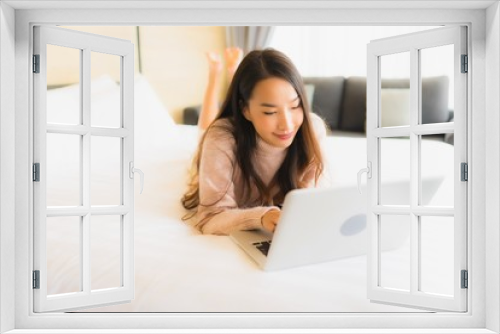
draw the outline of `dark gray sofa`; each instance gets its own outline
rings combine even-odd
[[[314,85],[313,98],[311,102],[313,111],[324,119],[331,130],[337,130],[364,133],[366,116],[366,77],[347,77],[334,76],[332,77],[303,77],[304,85]],[[422,79],[422,124],[448,122],[453,116],[453,112],[448,109],[448,77],[441,76]],[[185,124],[197,124],[200,106],[185,108],[183,112],[183,120]],[[384,79],[382,83],[382,88],[402,89],[409,88],[409,80],[401,79]],[[448,136],[448,142],[452,141],[452,136]]]

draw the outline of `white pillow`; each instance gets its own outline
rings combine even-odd
[[[50,89],[47,92],[47,123],[70,124],[77,124],[79,121],[79,82],[62,88]],[[118,86],[109,75],[103,75],[91,81],[92,97],[91,102],[113,92]]]
[[[185,138],[178,137],[179,127],[172,118],[147,80],[144,76],[136,76],[135,89],[134,139],[136,158],[137,162],[152,161],[156,160],[164,162],[166,158],[171,156],[176,149],[176,144],[178,147]]]
[[[134,121],[135,143],[136,149],[152,151],[155,147],[162,146],[164,141],[171,138],[177,131],[175,122],[162,103],[145,77],[139,74],[134,77]],[[91,123],[98,126],[111,127],[118,127],[120,120],[119,114],[120,100],[120,86],[110,77],[106,75],[91,81],[92,92],[91,103]],[[47,91],[47,100],[48,112],[47,121],[51,123],[76,124],[78,120],[79,83],[68,86]],[[70,113],[73,109],[74,114]]]
[[[160,127],[164,129],[169,128],[171,132],[176,124],[145,77],[139,74],[134,78],[134,128],[136,133],[141,132],[143,127],[147,127],[144,132],[153,131],[156,127]],[[119,85],[115,85],[115,89],[101,90],[100,94],[92,93],[92,123],[101,126],[118,127],[120,121],[118,112],[120,105],[120,90]]]
[[[163,126],[168,126],[170,127],[176,124],[172,117],[168,111],[163,105],[160,99],[146,78],[142,75],[136,73],[135,80],[134,90],[135,100],[135,108],[136,112],[149,112],[153,113],[155,117],[158,117],[158,121],[162,123]]]
[[[158,182],[158,175],[163,175],[162,182],[169,182],[173,184],[184,182],[190,160],[197,143],[196,139],[197,128],[189,129],[192,133],[188,138],[187,133],[177,135],[177,126],[164,107],[144,77],[138,75],[134,83],[134,129],[135,167],[143,170],[145,174],[145,191],[162,187],[163,191],[167,190],[164,183]],[[119,188],[119,175],[120,167],[117,163],[120,159],[120,151],[116,138],[99,138],[97,147],[93,147],[92,154],[95,159],[91,170],[93,182],[101,183],[102,189],[110,189],[114,191]],[[92,111],[94,125],[97,120],[100,126],[104,125],[112,120],[116,120],[116,115],[108,111],[119,109],[120,91],[119,85],[105,78],[101,78],[92,83],[93,91]],[[78,173],[73,173],[73,177],[70,181],[57,175],[57,167],[47,171],[52,182],[47,192],[51,201],[49,205],[68,205],[68,193],[72,184],[79,184]],[[79,85],[70,86],[52,90],[48,94],[57,107],[56,112],[63,115],[68,105],[78,105]],[[78,171],[79,154],[64,154],[64,152],[74,153],[78,146],[61,140],[52,140],[50,149],[61,154],[56,154],[58,160],[51,163],[55,166],[69,165]],[[101,192],[95,191],[92,195],[93,203],[106,204],[117,204],[108,202],[109,192]],[[172,174],[171,179],[165,175],[170,175],[171,165],[166,166],[165,161],[175,160],[177,174]],[[138,181],[135,189],[139,189]]]
[[[120,86],[108,75],[103,75],[91,81],[91,99],[92,123],[101,126],[115,126],[119,121],[119,114],[114,112],[119,109],[120,95]],[[47,123],[74,124],[78,123],[79,83],[56,89],[51,89],[47,91]],[[174,126],[175,122],[167,110],[163,107],[162,103],[145,77],[139,74],[135,76],[134,89],[134,107],[135,115],[146,112],[164,126]]]
[[[312,111],[313,95],[314,97],[315,85],[313,84],[306,84],[304,85],[306,93],[306,97],[308,101],[308,105],[310,110]]]
[[[381,117],[382,127],[401,126],[410,124],[410,117],[409,113],[410,101],[410,89],[381,89]]]
[[[98,95],[102,95],[110,92],[118,87],[118,83],[114,81],[114,79],[110,76],[106,74],[92,80],[91,81],[91,88],[92,94],[93,96]]]

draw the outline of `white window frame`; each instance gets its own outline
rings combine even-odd
[[[467,199],[467,183],[460,180],[460,164],[468,162],[466,149],[467,135],[466,127],[467,107],[467,73],[462,73],[461,56],[467,53],[467,34],[465,26],[449,26],[371,41],[367,48],[367,148],[371,177],[367,179],[368,207],[368,228],[369,242],[367,283],[369,300],[404,305],[410,305],[420,308],[434,310],[467,311],[467,290],[461,287],[461,270],[467,269]],[[454,70],[450,80],[453,84],[454,94],[454,123],[422,124],[422,92],[421,74],[422,68],[422,51],[443,46],[453,46],[452,55],[447,60],[452,62]],[[419,262],[426,262],[420,256],[422,250],[420,242],[426,242],[420,234],[422,220],[426,216],[433,218],[442,215],[453,220],[453,229],[451,233],[453,248],[452,278],[447,283],[452,286],[452,295],[444,296],[425,292],[421,290],[422,269]],[[438,205],[431,207],[422,205],[419,198],[424,177],[419,170],[421,162],[423,134],[454,133],[452,172],[453,186],[453,204],[449,209]],[[408,290],[390,288],[382,285],[381,279],[383,272],[381,265],[382,222],[392,214],[402,214],[400,224],[406,216],[410,241],[408,266],[409,264]],[[403,126],[383,127],[382,120],[381,91],[382,71],[387,64],[382,61],[385,56],[408,56],[410,64],[409,68],[410,94],[409,123]],[[401,206],[381,203],[382,175],[383,169],[382,140],[393,137],[406,137],[410,147],[409,158],[409,178],[408,183],[410,195],[407,205]],[[433,220],[431,224],[440,224]]]
[[[58,310],[72,310],[131,302],[134,298],[134,180],[131,176],[134,159],[134,46],[130,41],[56,27],[42,25],[34,27],[34,53],[39,55],[40,59],[39,73],[33,75],[34,93],[34,109],[33,118],[35,143],[33,149],[35,162],[40,164],[40,181],[33,184],[34,204],[34,270],[39,270],[39,282],[47,282],[47,228],[50,217],[64,217],[77,220],[80,227],[79,240],[75,238],[80,246],[80,291],[71,293],[49,294],[47,284],[40,284],[39,288],[34,290],[34,308],[37,313]],[[81,93],[80,109],[81,123],[77,125],[63,124],[51,124],[47,122],[47,68],[48,48],[50,44],[70,49],[78,55],[77,63]],[[79,190],[80,202],[77,206],[60,208],[48,207],[46,199],[47,189],[47,156],[47,135],[54,134],[79,135],[78,141],[81,146],[79,156],[82,168],[78,176],[81,186]],[[118,110],[112,110],[118,114],[120,123],[118,128],[92,126],[90,105],[91,97],[91,60],[93,52],[110,55],[120,66],[119,78],[120,98]],[[117,217],[119,224],[120,258],[119,268],[120,286],[103,289],[92,289],[91,260],[91,234],[92,218],[99,216],[104,217]],[[97,208],[91,204],[91,155],[93,138],[112,138],[118,142],[119,160],[117,171],[120,171],[119,187],[120,197],[118,205],[108,205]]]
[[[369,8],[380,7],[377,10],[363,8],[368,2],[354,4],[358,9],[327,8],[329,4],[303,1],[293,2],[294,10],[285,1],[231,4],[224,2],[225,10],[215,1],[184,3],[172,1],[163,5],[171,9],[152,9],[140,11],[133,9],[101,10],[102,2],[84,2],[89,9],[56,9],[64,3],[44,1],[20,3],[39,9],[13,10],[10,6],[16,7],[16,1],[0,3],[1,46],[0,65],[3,74],[0,83],[1,110],[0,141],[0,178],[2,185],[0,196],[2,244],[0,250],[0,291],[2,295],[0,306],[0,332],[15,329],[12,333],[38,333],[45,329],[65,328],[64,333],[70,333],[72,329],[94,329],[85,332],[106,332],[98,329],[126,328],[128,333],[134,333],[130,328],[145,327],[136,333],[145,333],[147,328],[168,328],[163,332],[176,332],[175,328],[297,328],[331,329],[333,333],[349,328],[351,333],[409,332],[436,333],[492,333],[500,331],[499,241],[499,210],[497,206],[500,197],[498,169],[500,158],[499,115],[500,99],[497,93],[500,89],[500,12],[497,1],[457,2],[466,9],[449,9],[446,1],[426,2],[430,9],[389,9],[392,2],[370,1]],[[469,169],[469,214],[468,267],[470,272],[468,293],[469,307],[467,313],[402,314],[338,313],[303,314],[297,313],[269,314],[203,314],[135,313],[105,314],[76,313],[34,314],[31,284],[32,253],[32,185],[29,179],[31,167],[33,125],[31,117],[32,85],[30,71],[32,44],[32,28],[34,24],[91,25],[281,25],[402,24],[406,25],[463,24],[469,27],[469,62],[468,122],[470,162]],[[14,136],[7,128],[10,124],[15,130],[15,143],[9,140]],[[348,6],[347,2],[338,1],[337,7]],[[436,10],[436,2],[445,7]],[[15,204],[9,201],[15,192]],[[15,182],[10,180],[15,169]],[[52,10],[39,10],[45,6]],[[392,332],[386,328],[399,328]],[[241,10],[245,5],[252,9]],[[15,281],[15,291],[10,290]]]

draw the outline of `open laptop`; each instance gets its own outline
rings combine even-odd
[[[356,185],[349,186],[345,185],[328,188],[314,188],[298,189],[290,191],[285,198],[279,222],[274,234],[263,229],[246,231],[237,231],[229,235],[262,269],[268,271],[282,269],[317,263],[353,256],[366,254],[368,245],[366,211],[367,200],[366,193],[366,187],[361,187],[364,193],[360,194]],[[397,216],[385,215],[383,234],[382,251],[398,248],[406,242],[409,236],[409,224],[400,223],[401,218]],[[409,196],[408,183],[399,182],[391,184],[384,185],[384,194],[387,194],[387,203],[401,203],[401,199]],[[433,193],[437,190],[444,178],[427,178],[422,181],[422,186]],[[389,199],[394,198],[394,202]]]

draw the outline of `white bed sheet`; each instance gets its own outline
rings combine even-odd
[[[131,303],[90,309],[85,312],[422,312],[415,309],[372,303],[366,298],[366,255],[271,273],[260,270],[255,263],[226,236],[203,235],[179,219],[184,213],[180,200],[186,186],[188,168],[198,141],[197,127],[184,125],[171,125],[165,114],[161,115],[152,108],[141,108],[141,96],[136,93],[135,124],[136,151],[135,166],[145,173],[144,193],[140,195],[138,177],[135,184],[135,298]],[[328,137],[325,151],[329,162],[328,168],[333,184],[355,184],[358,170],[366,166],[366,137],[338,132]],[[73,259],[65,257],[65,247],[69,247],[63,228],[59,234],[48,242],[48,247],[62,255],[48,264],[48,270],[53,278],[48,287],[50,294],[78,288],[78,281],[70,277],[78,277],[77,266],[67,266]],[[109,243],[109,250],[105,244],[93,259],[93,268],[103,268],[93,275],[94,283],[102,286],[116,281],[117,264],[105,255],[113,253],[113,244]],[[434,172],[441,175],[446,173],[438,167],[453,156],[453,146],[437,141],[427,141],[425,152],[433,152],[436,146],[441,154],[427,161],[434,161]],[[409,242],[409,238],[403,248],[386,253],[395,275],[407,261],[405,251]],[[451,178],[447,177],[435,196],[447,197],[453,189]],[[438,252],[442,244],[439,240],[433,240],[428,249]],[[112,235],[112,231],[103,226],[102,235]],[[398,150],[403,141],[394,141],[393,149]],[[110,173],[103,169],[102,174]]]
[[[136,282],[136,297],[133,303],[92,309],[87,311],[112,312],[421,312],[413,309],[370,303],[366,296],[366,255],[326,263],[271,273],[262,272],[228,237],[202,235],[179,219],[184,212],[179,200],[185,187],[189,162],[196,147],[198,137],[196,127],[178,125],[166,139],[164,148],[165,154],[137,150],[136,165],[144,169],[147,179],[143,195],[136,194],[135,244]],[[326,154],[342,164],[330,163],[330,170],[334,183],[355,183],[357,170],[364,167],[366,159],[366,139],[362,137],[335,135],[327,139]],[[405,246],[399,251],[388,252],[388,260],[394,264],[393,270],[397,273],[406,261]],[[431,145],[448,145],[434,141]]]

